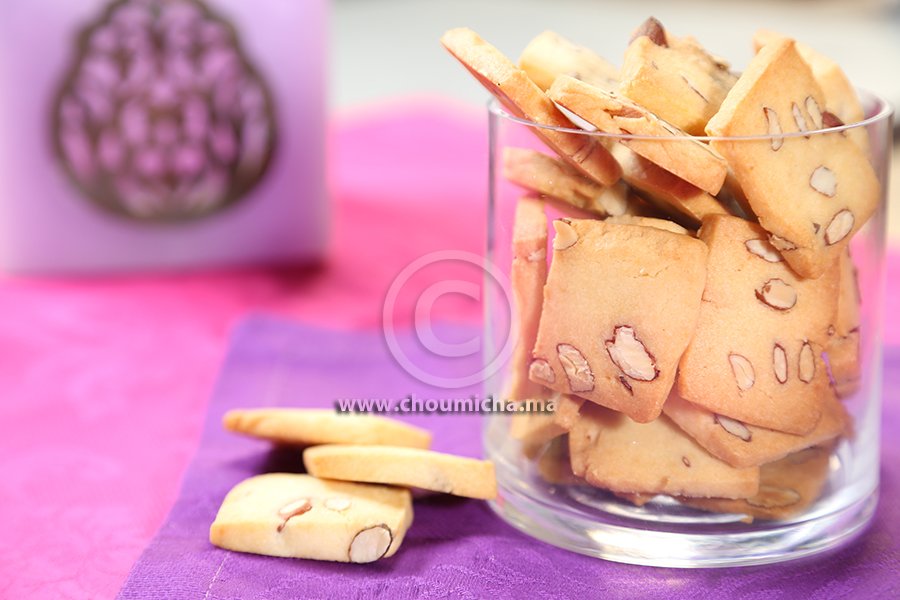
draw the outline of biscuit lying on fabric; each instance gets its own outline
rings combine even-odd
[[[279,444],[303,446],[333,443],[343,443],[404,446],[427,449],[431,442],[431,433],[427,431],[402,422],[374,415],[340,414],[327,409],[271,408],[256,409],[237,409],[229,411],[224,415],[223,422],[225,429],[236,433],[267,440]]]
[[[230,550],[264,555],[344,562],[367,563],[391,556],[397,552],[413,519],[411,495],[408,490],[384,486],[321,480],[308,475],[273,473],[250,478],[236,485],[226,496],[210,529],[210,542],[219,547]]]
[[[377,483],[418,488],[460,496],[481,499],[494,499],[498,493],[493,462],[418,449],[382,446],[323,445],[305,449],[302,460],[308,472],[317,477],[349,481]]]

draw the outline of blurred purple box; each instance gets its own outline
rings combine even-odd
[[[326,240],[327,205],[324,178],[326,0],[5,0],[0,3],[0,268],[9,272],[34,273],[118,271],[232,264],[306,262],[319,257]]]

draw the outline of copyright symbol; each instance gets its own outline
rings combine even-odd
[[[442,299],[458,295],[472,301],[506,308],[505,322],[508,326],[511,301],[508,279],[504,273],[486,258],[469,252],[454,250],[432,252],[414,260],[396,276],[387,292],[383,308],[383,332],[386,343],[393,357],[404,370],[421,382],[443,389],[457,389],[484,382],[498,372],[508,360],[513,350],[513,342],[509,327],[505,328],[501,343],[485,344],[484,335],[477,335],[462,341],[448,341],[435,334],[434,321],[435,305]],[[408,304],[410,294],[415,298],[413,311],[416,340],[425,351],[424,360],[414,360],[397,335],[395,319],[398,308]],[[476,274],[465,279],[447,277],[448,272],[456,273],[474,269]],[[484,353],[476,369],[469,362],[457,360]],[[416,280],[428,279],[433,281],[422,289],[416,289]],[[456,366],[456,371],[460,371],[460,363],[464,372],[445,373],[439,372]],[[504,315],[492,314],[495,327]],[[489,357],[489,346],[501,348]],[[483,284],[474,283],[479,278]],[[438,272],[441,276],[434,281]]]

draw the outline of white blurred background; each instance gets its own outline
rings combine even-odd
[[[888,97],[896,106],[900,105],[900,0],[478,0],[332,0],[331,105],[339,109],[399,95],[433,92],[481,105],[487,94],[472,82],[463,69],[449,58],[437,42],[442,32],[452,27],[465,26],[472,28],[514,60],[530,39],[545,29],[553,29],[577,43],[590,47],[615,64],[619,64],[632,30],[651,14],[675,35],[693,35],[711,51],[741,69],[752,56],[751,35],[761,27],[789,34],[839,61],[854,83]]]

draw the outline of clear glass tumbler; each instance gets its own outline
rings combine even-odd
[[[487,455],[496,462],[500,495],[492,508],[508,522],[530,535],[563,548],[614,561],[668,567],[701,567],[771,563],[806,556],[840,545],[862,532],[872,517],[878,499],[880,410],[882,377],[882,319],[887,185],[892,144],[892,110],[886,102],[871,94],[859,92],[867,118],[861,123],[812,132],[731,139],[738,144],[789,144],[790,138],[839,135],[861,139],[865,129],[870,162],[880,185],[878,208],[850,243],[860,308],[858,329],[843,333],[858,340],[858,372],[837,382],[829,367],[830,383],[850,417],[851,429],[829,448],[825,479],[816,499],[801,512],[782,519],[748,518],[747,513],[701,511],[667,495],[647,496],[617,495],[573,476],[567,466],[566,438],[540,438],[539,448],[522,442],[511,429],[520,413],[494,414],[486,419],[485,436]],[[539,140],[542,126],[511,116],[495,101],[489,105],[490,149],[489,260],[507,275],[511,274],[514,217],[518,201],[524,196],[551,197],[573,191],[570,185],[551,176],[521,185],[510,181],[510,153],[519,153],[519,165],[554,154]],[[486,326],[487,356],[506,346],[509,336],[533,336],[540,313],[519,310],[514,293],[488,297]],[[645,139],[573,128],[567,132],[610,148],[629,142],[672,144],[680,137]],[[590,185],[575,192],[577,201],[614,214],[622,210],[621,198]],[[552,254],[554,218],[585,218],[588,213],[548,198],[546,206],[549,235],[547,262]],[[507,399],[514,360],[524,355],[514,353],[505,368],[486,382],[486,394]],[[722,200],[731,211],[741,213],[741,198],[738,192]]]

